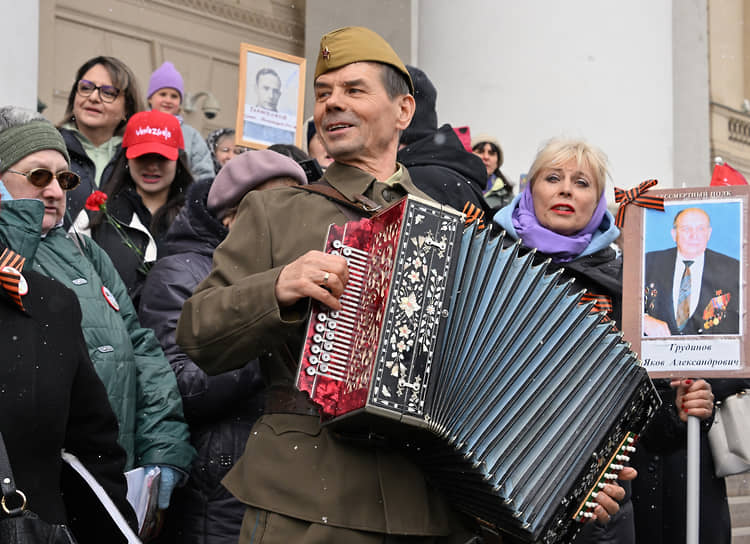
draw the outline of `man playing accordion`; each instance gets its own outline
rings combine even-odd
[[[239,542],[416,543],[450,543],[479,542],[426,481],[421,470],[399,451],[381,442],[340,434],[321,426],[316,406],[293,386],[312,298],[336,310],[349,277],[345,258],[321,252],[329,226],[365,216],[368,211],[389,205],[408,194],[429,198],[414,186],[406,169],[395,161],[400,133],[409,125],[415,109],[412,82],[403,63],[382,37],[362,27],[348,27],[331,32],[322,38],[315,71],[315,125],[329,154],[335,159],[313,191],[292,186],[247,194],[240,204],[234,229],[214,254],[214,269],[184,306],[176,335],[185,352],[211,374],[241,367],[250,359],[259,357],[268,387],[265,413],[255,425],[242,458],[222,483],[248,507]],[[597,518],[605,523],[625,493],[618,485],[608,485],[598,497]],[[635,472],[627,468],[621,478],[631,479]]]

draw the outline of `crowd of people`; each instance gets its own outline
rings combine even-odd
[[[165,62],[151,74],[144,101],[134,72],[116,57],[97,56],[84,63],[75,74],[63,120],[56,126],[37,113],[13,106],[0,107],[0,265],[15,287],[3,286],[0,319],[6,326],[1,405],[18,416],[0,422],[19,488],[26,491],[35,512],[48,522],[69,524],[79,542],[116,542],[124,538],[93,505],[67,489],[59,452],[62,447],[79,456],[137,531],[137,521],[125,498],[124,472],[136,467],[161,469],[158,508],[166,513],[157,543],[446,543],[514,542],[456,511],[432,486],[412,457],[380,440],[335,432],[321,425],[317,407],[293,385],[311,300],[336,310],[351,274],[343,257],[322,252],[329,225],[345,223],[411,194],[459,210],[532,255],[599,301],[616,327],[622,321],[622,255],[613,247],[620,234],[606,201],[607,156],[581,139],[554,138],[545,142],[529,167],[528,181],[517,189],[502,172],[503,151],[496,137],[477,135],[468,150],[449,123],[438,126],[437,89],[422,69],[405,65],[382,36],[362,27],[348,27],[323,35],[314,70],[314,116],[305,124],[305,151],[283,141],[259,151],[238,145],[233,129],[218,129],[204,139],[180,117],[184,91],[183,78],[173,63]],[[574,542],[620,544],[685,542],[686,417],[701,419],[701,544],[730,542],[730,524],[724,479],[715,477],[706,438],[716,401],[750,385],[750,380],[684,379],[655,381],[663,402],[630,464],[597,494],[594,520],[585,525]]]

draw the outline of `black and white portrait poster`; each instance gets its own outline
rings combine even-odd
[[[301,131],[303,112],[305,59],[242,43],[241,53],[239,101],[236,132],[238,145],[255,148],[264,148],[274,144],[291,144],[299,146],[301,142]]]

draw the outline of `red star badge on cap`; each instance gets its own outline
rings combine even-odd
[[[325,60],[329,60],[331,55],[331,54],[330,50],[326,47],[324,47],[322,53],[322,55]]]

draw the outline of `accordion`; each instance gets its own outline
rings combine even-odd
[[[592,514],[597,488],[616,476],[634,449],[632,445],[661,402],[643,367],[612,325],[580,301],[581,295],[557,273],[547,272],[548,262],[534,265],[534,251],[520,254],[520,244],[503,244],[503,237],[463,226],[463,215],[411,196],[371,218],[330,227],[325,251],[346,257],[350,275],[338,312],[316,304],[311,312],[296,385],[318,404],[324,423],[342,432],[364,429],[406,449],[455,508],[525,542],[557,543],[570,538]]]

